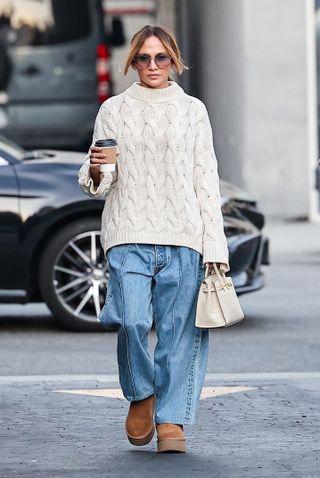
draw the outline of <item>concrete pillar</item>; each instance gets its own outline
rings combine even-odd
[[[161,0],[160,2],[156,2],[156,10],[155,23],[165,26],[174,32],[176,28],[175,9],[175,0]]]
[[[317,130],[315,110],[311,105],[316,103],[315,78],[315,58],[311,32],[312,24],[313,0],[208,0],[203,0],[199,9],[199,37],[196,42],[200,56],[197,67],[199,78],[199,95],[207,104],[213,125],[215,144],[221,176],[243,187],[258,200],[262,209],[269,216],[285,218],[310,217],[310,191],[313,187],[311,169],[317,158],[316,135]]]

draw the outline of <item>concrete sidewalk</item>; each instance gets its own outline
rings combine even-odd
[[[264,231],[265,234],[270,237],[271,245],[271,255],[277,259],[281,256],[287,257],[290,256],[292,260],[295,256],[298,260],[300,256],[306,256],[315,260],[317,265],[319,264],[320,258],[320,223],[310,223],[306,221],[267,221]]]
[[[143,447],[135,447],[128,442],[124,430],[124,422],[129,404],[122,396],[118,382],[114,334],[76,334],[39,325],[28,328],[28,315],[25,325],[5,326],[0,337],[0,361],[3,374],[0,379],[0,478],[82,478],[111,477],[141,478],[153,476],[171,478],[177,474],[184,477],[251,478],[278,477],[319,478],[320,434],[319,428],[320,378],[320,293],[320,225],[304,223],[268,223],[265,232],[270,237],[271,267],[265,268],[266,286],[261,291],[240,297],[246,316],[242,323],[224,330],[210,332],[210,353],[205,385],[199,406],[196,426],[186,426],[187,454],[157,454],[155,435],[151,443]],[[33,317],[36,309],[31,305],[28,314]],[[107,372],[111,375],[96,375]]]
[[[92,478],[102,476],[136,478],[155,476],[172,478],[176,473],[185,477],[202,477],[206,475],[214,477],[291,477],[315,478],[319,476],[319,427],[320,373],[315,373],[208,374],[199,405],[197,424],[186,426],[187,454],[160,454],[156,452],[156,434],[150,444],[142,447],[135,447],[128,442],[124,430],[124,422],[128,407],[128,402],[122,396],[114,376],[90,376],[6,377],[0,379],[1,401],[0,417],[1,421],[0,478],[23,477],[33,478],[78,477]]]

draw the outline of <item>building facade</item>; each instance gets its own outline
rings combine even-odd
[[[262,209],[269,217],[283,219],[302,219],[319,220],[319,193],[315,188],[315,171],[318,155],[316,39],[315,27],[316,7],[314,0],[209,0],[196,1],[189,0],[188,11],[179,17],[179,10],[186,7],[184,0],[177,3],[177,16],[181,42],[193,66],[185,80],[185,87],[204,100],[208,107],[213,125],[215,145],[222,177],[242,187],[259,200]]]

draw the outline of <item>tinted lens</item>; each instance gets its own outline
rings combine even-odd
[[[145,55],[138,55],[136,56],[134,61],[137,67],[140,68],[146,68],[150,62],[151,57],[149,55],[143,54]]]
[[[157,54],[155,58],[155,61],[158,67],[160,68],[164,68],[168,66],[169,66],[170,62],[171,62],[171,58],[167,55],[163,54]]]

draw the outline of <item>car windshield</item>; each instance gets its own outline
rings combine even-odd
[[[6,138],[1,135],[0,136],[0,152],[3,151],[7,153],[9,155],[13,157],[18,160],[21,160],[25,158],[28,152],[16,144],[10,141]]]

